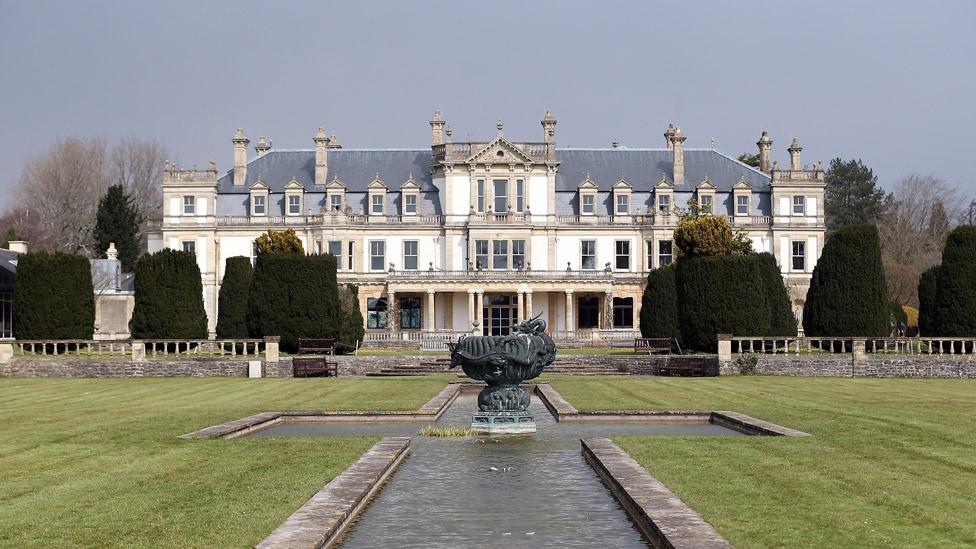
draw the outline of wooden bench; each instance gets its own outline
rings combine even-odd
[[[636,338],[634,341],[634,352],[636,353],[647,352],[648,354],[657,353],[665,353],[670,354],[672,350],[672,338]]]
[[[337,363],[333,361],[329,361],[324,357],[293,357],[292,361],[293,365],[293,376],[297,378],[316,377],[327,377],[331,374],[334,377],[338,377],[338,372]]]
[[[335,356],[335,339],[324,339],[298,338],[298,354],[326,354]]]
[[[708,359],[701,357],[691,357],[671,356],[665,365],[657,367],[656,375],[663,376],[702,377],[709,375],[708,368]],[[710,375],[717,375],[714,371]]]

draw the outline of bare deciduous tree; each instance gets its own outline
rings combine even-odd
[[[142,221],[159,216],[162,206],[161,179],[167,152],[164,146],[153,140],[143,140],[133,137],[125,137],[112,150],[112,167],[115,177],[115,182],[121,183],[133,200]]]

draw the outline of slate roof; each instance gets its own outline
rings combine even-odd
[[[345,184],[349,192],[366,192],[368,184],[378,176],[392,191],[399,190],[400,186],[412,176],[424,192],[437,192],[431,181],[429,168],[433,154],[429,149],[328,149],[328,182],[336,177]],[[233,186],[233,172],[229,171],[218,179],[218,192],[222,194],[229,193],[248,193],[250,185],[260,179],[269,186],[272,192],[282,192],[284,185],[293,178],[300,182],[307,191],[315,190],[314,178],[315,155],[313,150],[272,150],[248,162],[245,185]]]
[[[19,254],[5,249],[0,249],[0,268],[14,275],[16,274],[17,258]]]
[[[579,184],[585,180],[588,174],[601,190],[608,190],[623,177],[633,186],[634,191],[651,191],[664,175],[671,182],[673,170],[672,163],[673,152],[667,149],[619,149],[556,149],[557,160],[561,162],[556,177],[556,191],[577,192]],[[698,184],[707,177],[716,187],[717,192],[730,192],[733,185],[743,178],[751,185],[753,191],[769,191],[770,176],[712,149],[684,149],[685,183],[675,185],[675,191],[694,191]]]

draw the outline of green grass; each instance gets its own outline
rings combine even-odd
[[[0,381],[0,546],[162,546],[166,547],[253,546],[374,443],[377,437],[213,440],[180,440],[177,435],[261,411],[330,409],[381,410],[415,410],[444,386],[444,379],[288,380],[211,379],[5,379]]]
[[[629,409],[700,410],[731,409],[813,434],[810,438],[761,437],[719,438],[664,437],[619,437],[614,440],[738,547],[959,547],[976,545],[976,380],[943,380],[745,377],[694,379],[553,377],[553,385],[579,410]]]

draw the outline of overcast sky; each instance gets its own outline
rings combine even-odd
[[[129,2],[0,1],[0,209],[9,205],[23,161],[64,136],[143,137],[162,142],[183,165],[204,165],[213,158],[221,171],[231,167],[233,130],[243,126],[253,143],[263,133],[279,148],[310,148],[316,128],[323,125],[347,147],[426,147],[430,145],[429,119],[434,108],[442,110],[457,139],[492,137],[497,119],[504,121],[506,135],[516,140],[542,140],[540,121],[547,107],[556,114],[558,146],[608,146],[615,139],[630,147],[661,147],[668,120],[682,126],[689,147],[714,147],[731,155],[753,151],[762,129],[769,129],[781,166],[792,136],[802,139],[804,163],[833,158],[862,158],[888,187],[910,172],[939,175],[963,190],[968,200],[976,194],[973,166],[976,124],[976,2],[756,2],[506,2],[362,2],[191,1]]]

